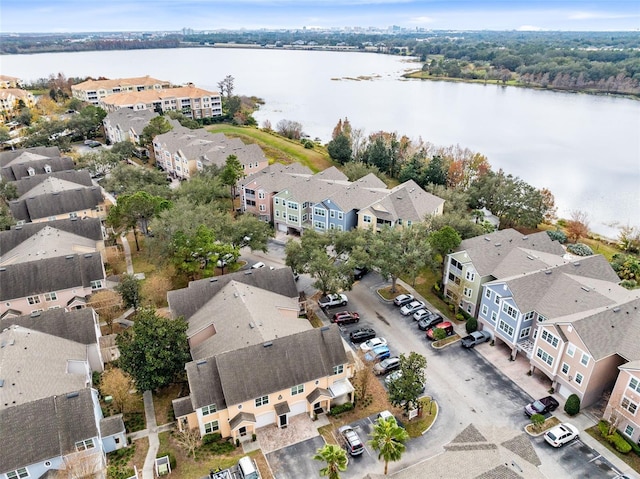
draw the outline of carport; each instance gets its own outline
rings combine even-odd
[[[354,388],[348,378],[345,378],[340,380],[336,381],[329,387],[329,391],[332,396],[331,405],[338,405],[343,404],[347,402],[353,402],[353,398]]]

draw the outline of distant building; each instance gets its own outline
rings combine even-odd
[[[86,81],[71,87],[73,97],[80,100],[94,105],[98,105],[101,99],[113,94],[125,92],[139,92],[149,90],[158,90],[171,87],[170,82],[152,78],[148,76],[142,77],[118,79],[90,80]]]
[[[15,88],[20,88],[21,86],[21,79],[19,78],[6,75],[0,75],[0,89]]]
[[[140,143],[140,137],[144,128],[149,124],[150,120],[159,115],[155,111],[147,110],[133,111],[127,108],[114,111],[108,114],[103,120],[103,124],[106,137],[109,143],[113,144],[124,141],[129,141],[137,145]]]
[[[22,105],[28,108],[32,108],[36,102],[35,98],[31,92],[17,88],[0,88],[0,123],[3,123],[16,116],[20,113],[20,109]]]

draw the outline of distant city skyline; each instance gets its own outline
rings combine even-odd
[[[3,0],[0,6],[0,32],[5,33],[52,33],[146,31],[179,31],[186,27],[195,31],[229,29],[283,29],[361,27],[389,28],[393,25],[408,29],[453,30],[503,30],[542,31],[547,30],[578,31],[640,31],[640,2],[636,0],[447,0],[171,0]]]

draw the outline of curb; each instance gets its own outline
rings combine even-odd
[[[452,345],[455,344],[461,340],[460,336],[457,332],[458,338],[454,341],[449,342],[443,345],[437,345],[435,344],[439,341],[436,341],[430,344],[433,349],[440,350]]]
[[[549,430],[553,428],[555,426],[552,426],[546,429],[541,432],[537,433],[530,432],[527,428],[533,424],[528,424],[523,427],[526,434],[527,434],[531,437],[539,437],[543,435]],[[554,416],[550,416],[549,418],[544,421],[554,418],[557,419],[562,425],[562,422],[558,417]]]
[[[437,409],[436,414],[432,422],[427,429],[426,429],[420,434],[422,435],[426,434],[433,426],[435,424],[439,414],[440,407],[437,401],[436,401],[432,399],[432,402],[435,402],[436,406],[437,404]]]

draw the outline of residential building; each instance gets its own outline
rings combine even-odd
[[[93,185],[89,171],[88,170],[68,170],[38,174],[29,175],[17,180],[13,182],[19,199],[25,195],[36,196],[43,193],[60,191],[73,187],[78,188],[79,186],[88,187],[92,187]],[[73,183],[70,187],[69,183]]]
[[[341,337],[337,325],[331,325],[277,338],[267,342],[221,353],[208,358],[188,363],[186,367],[191,396],[172,401],[179,429],[197,428],[202,436],[213,433],[243,441],[249,439],[256,430],[262,427],[275,424],[279,427],[286,427],[291,417],[300,414],[314,415],[328,412],[332,405],[353,400],[354,389],[349,380],[353,373],[353,359]]]
[[[534,271],[564,263],[565,250],[559,242],[551,240],[545,231],[525,236],[514,229],[506,229],[463,240],[455,252],[448,254],[444,262],[443,283],[445,296],[459,303],[459,307],[474,317],[478,316],[483,284],[494,280]]]
[[[35,147],[32,148],[12,150],[0,152],[0,175],[4,181],[14,181],[19,180],[25,177],[61,171],[74,170],[75,166],[73,160],[69,157],[62,157],[58,147]]]
[[[391,189],[384,197],[360,209],[358,213],[358,228],[366,228],[378,231],[385,226],[394,227],[403,227],[422,222],[429,216],[439,216],[443,214],[444,200],[424,191],[419,185],[411,179]]]
[[[619,373],[614,387],[611,393],[605,412],[604,417],[615,424],[618,430],[631,441],[640,446],[640,414],[637,413],[640,406],[640,359],[638,359],[619,366]]]
[[[103,124],[105,135],[109,143],[113,144],[125,141],[129,141],[137,145],[140,145],[140,137],[144,128],[149,124],[150,120],[159,115],[155,112],[150,110],[144,110],[134,111],[126,108],[114,111],[108,114],[103,120]]]
[[[133,91],[112,94],[99,99],[98,105],[108,112],[112,112],[124,108],[136,111],[147,110],[158,113],[170,111],[177,111],[192,119],[222,116],[222,105],[220,93],[200,89],[191,84],[187,86],[161,89],[153,89],[133,92]]]
[[[22,107],[32,108],[36,102],[34,95],[29,91],[17,88],[0,88],[0,122],[5,122],[18,115]]]
[[[105,287],[105,271],[100,254],[90,253],[51,257],[39,260],[10,264],[0,267],[0,319],[52,309],[61,308],[69,310],[82,308],[86,305],[87,297],[94,291]]]
[[[255,173],[250,174],[240,181],[240,186],[242,190],[242,211],[252,214],[263,221],[270,222],[274,222],[273,209],[273,197],[281,190],[285,188],[298,178],[311,177],[312,173],[310,169],[296,162],[288,165],[277,163],[270,165]]]
[[[0,75],[0,89],[19,88],[23,85],[20,84],[22,83],[20,78],[6,75]]]
[[[71,86],[72,93],[73,97],[80,100],[94,105],[98,105],[101,99],[111,95],[126,92],[139,92],[151,90],[156,91],[171,87],[170,82],[152,78],[148,76],[141,77],[118,79],[90,80]]]

